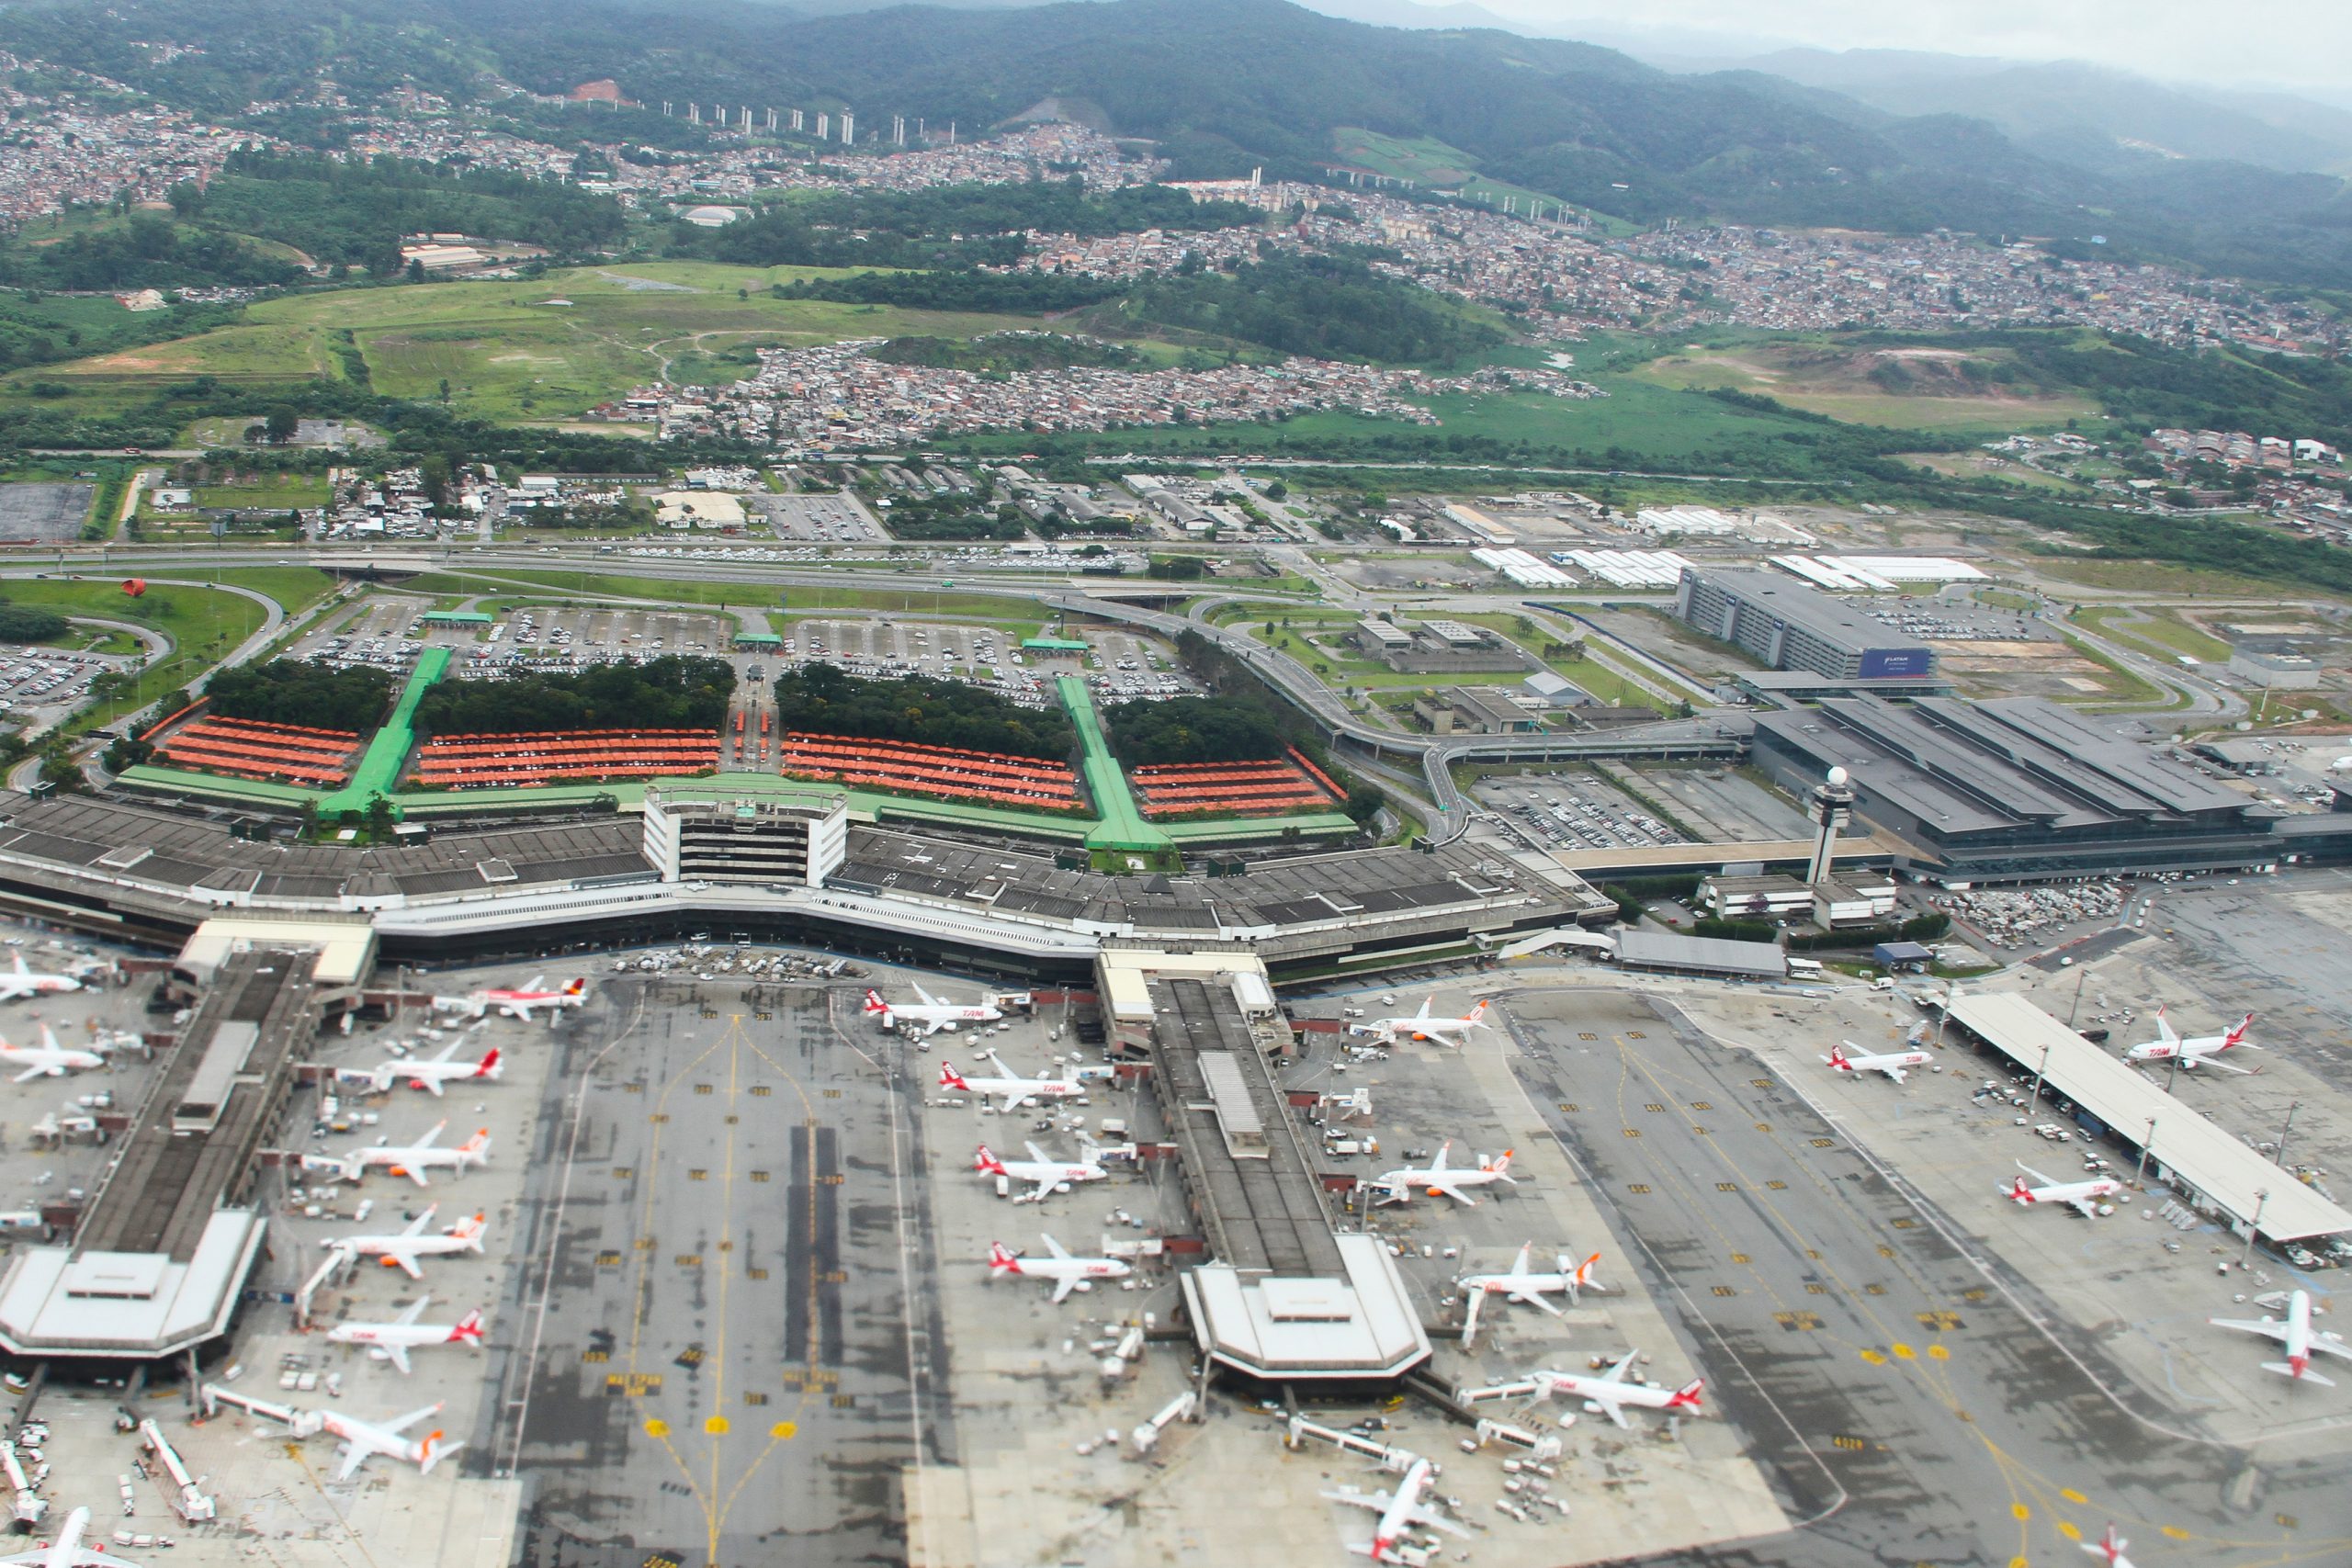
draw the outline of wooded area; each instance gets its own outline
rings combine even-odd
[[[422,736],[553,732],[596,728],[707,729],[716,733],[729,710],[737,676],[733,664],[723,658],[668,654],[640,663],[597,664],[574,673],[526,674],[488,681],[446,681],[427,692],[415,714],[415,727]]]
[[[280,659],[266,664],[220,669],[206,685],[211,712],[220,716],[364,734],[378,728],[390,705],[396,682],[390,672],[370,667],[335,668],[305,660]]]

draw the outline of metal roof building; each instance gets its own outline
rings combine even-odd
[[[1787,956],[1776,943],[1687,937],[1667,932],[1635,929],[1617,933],[1617,957],[1624,967],[1742,978],[1781,979],[1787,976]]]
[[[1960,997],[1951,1005],[1951,1019],[2027,1070],[2042,1070],[2046,1085],[2105,1124],[2135,1150],[2143,1146],[2155,1171],[2188,1191],[2193,1206],[2218,1214],[2242,1234],[2259,1213],[2258,1234],[2272,1240],[2286,1241],[2352,1232],[2352,1213],[2322,1196],[2152,1080],[2100,1049],[2026,998],[2011,992]]]

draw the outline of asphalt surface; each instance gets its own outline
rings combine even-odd
[[[2259,1461],[2200,1437],[2186,1418],[2145,1404],[2086,1334],[2037,1327],[2030,1288],[1962,1255],[1940,1217],[1899,1191],[1790,1087],[1747,1055],[1713,1043],[1663,1003],[1577,992],[1512,1002],[1511,1031],[1529,1054],[1520,1075],[1611,1218],[1618,1247],[1657,1297],[1679,1309],[1686,1349],[1707,1374],[1710,1413],[1737,1421],[1800,1529],[1767,1539],[1672,1557],[1671,1562],[1820,1568],[1869,1564],[2067,1562],[2114,1521],[2141,1567],[2352,1562],[2352,1464],[2265,1450]],[[2020,1215],[2019,1224],[2088,1224],[2055,1213]]]
[[[836,1032],[833,1013],[854,1020],[854,991],[611,979],[571,1032],[525,1203],[524,1369],[510,1371],[492,1451],[530,1484],[520,1564],[629,1568],[661,1564],[875,1563],[904,1561],[905,1524],[898,1478],[925,1429],[938,1455],[944,1408],[917,1409],[910,1365],[936,1342],[920,1148],[866,1032]]]

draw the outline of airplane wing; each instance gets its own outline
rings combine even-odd
[[[339,1445],[338,1450],[340,1461],[334,1478],[338,1483],[349,1480],[368,1457],[368,1450],[356,1442],[347,1440]]]
[[[944,1027],[944,1021],[933,1019],[922,1021],[923,1037],[928,1038],[936,1033]]]
[[[406,1346],[394,1343],[379,1347],[401,1374],[405,1376],[411,1373],[412,1369]]]
[[[423,1234],[436,1212],[437,1204],[428,1207],[398,1234],[402,1237],[413,1237]]]
[[[1471,1533],[1466,1528],[1428,1507],[1417,1504],[1409,1506],[1406,1517],[1414,1525],[1444,1530],[1458,1537],[1468,1538]]]
[[[401,1164],[398,1168],[421,1189],[429,1189],[429,1182],[424,1167],[413,1162]]]
[[[1510,1291],[1507,1298],[1513,1302],[1536,1307],[1555,1317],[1564,1315],[1561,1309],[1549,1301],[1543,1293],[1534,1290],[1523,1288]]]
[[[36,1065],[17,1076],[14,1081],[20,1084],[30,1081],[35,1078],[47,1076],[62,1076],[62,1069],[52,1066],[43,1065]]]
[[[147,1568],[128,1559],[108,1554],[84,1544],[76,1547],[68,1560],[72,1568]],[[18,1565],[28,1568],[49,1568],[55,1561],[55,1547],[46,1547],[34,1551],[0,1557],[0,1564],[14,1568]]]
[[[397,1324],[404,1325],[415,1323],[429,1305],[431,1299],[429,1295],[421,1297],[409,1307],[403,1310],[393,1321]]]
[[[2097,1205],[2098,1201],[2095,1198],[2080,1196],[2076,1196],[2065,1200],[2071,1207],[2086,1218],[2095,1219],[2098,1217]]]
[[[535,992],[544,988],[547,978],[545,973],[536,976],[518,989],[527,992]]]
[[[1030,1201],[1040,1201],[1053,1191],[1057,1183],[1051,1175],[1035,1179],[1035,1190],[1030,1195]]]
[[[1057,1280],[1051,1301],[1056,1304],[1062,1303],[1071,1293],[1079,1280],[1076,1275],[1065,1275]]]
[[[435,1125],[409,1147],[413,1149],[421,1150],[434,1146],[438,1137],[447,1126],[446,1120]]]
[[[1448,1169],[1448,1156],[1450,1149],[1450,1141],[1442,1143],[1428,1168],[1431,1172],[1442,1172]]]
[[[2259,1068],[2240,1067],[2223,1061],[2214,1055],[2197,1057],[2194,1064],[2200,1068],[2208,1068],[2246,1076],[2254,1076],[2259,1072]]]
[[[422,1280],[422,1272],[413,1253],[406,1248],[396,1250],[387,1250],[383,1255],[387,1260],[402,1269],[412,1280]]]
[[[1616,1426],[1622,1428],[1629,1428],[1631,1424],[1625,1415],[1622,1404],[1616,1396],[1605,1390],[1588,1389],[1582,1391],[1582,1397],[1589,1403],[1598,1405],[1605,1416]]]
[[[1032,1160],[1042,1165],[1048,1165],[1054,1163],[1046,1153],[1034,1142],[1025,1142],[1024,1146]]]
[[[1414,1018],[1416,1023],[1427,1021],[1430,1018],[1434,997],[1433,993],[1425,998]]]
[[[2042,1173],[2030,1168],[2023,1166],[2022,1161],[2017,1161],[2018,1168],[2044,1187],[2058,1185],[2052,1179]]]
[[[1048,1234],[1041,1236],[1052,1257],[1057,1259],[1069,1259],[1071,1256],[1063,1246]]]
[[[2282,1343],[2287,1336],[2287,1325],[2283,1320],[2268,1318],[2257,1320],[2234,1320],[2220,1318],[2209,1318],[2209,1325],[2262,1336]],[[2352,1351],[2341,1346],[2331,1347],[2339,1354],[2352,1356]],[[2316,1348],[2324,1343],[2314,1335],[2313,1343]]]
[[[444,1403],[437,1402],[431,1405],[415,1410],[392,1420],[379,1424],[385,1432],[400,1433],[438,1414],[444,1407]]]
[[[2329,1338],[2314,1331],[2309,1344],[2313,1350],[2320,1351],[2352,1361],[2352,1347],[2341,1341]]]
[[[1509,1273],[1514,1275],[1521,1275],[1526,1272],[1532,1258],[1532,1242],[1523,1243]]]
[[[443,1098],[445,1092],[438,1075],[425,1075],[411,1079],[435,1098]]]
[[[940,1005],[934,998],[918,984],[910,984],[912,988],[921,999],[923,1006],[930,1007],[936,1007]]]
[[[1326,1499],[1377,1512],[1385,1512],[1389,1506],[1392,1495],[1379,1492],[1368,1493],[1348,1490],[1321,1492],[1320,1495]]]
[[[1477,1206],[1477,1201],[1452,1185],[1442,1180],[1432,1180],[1425,1183],[1427,1190],[1433,1194],[1442,1193],[1467,1206]]]

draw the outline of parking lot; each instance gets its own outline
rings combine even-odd
[[[785,629],[779,661],[788,666],[821,662],[865,678],[891,679],[918,675],[965,681],[1026,706],[1043,708],[1050,695],[1015,635],[985,626],[919,622],[890,618],[813,618],[793,620]]]
[[[49,543],[76,539],[93,503],[96,487],[88,483],[24,482],[0,484],[0,540]]]
[[[0,648],[0,710],[33,730],[59,722],[88,702],[92,682],[101,674],[131,672],[141,666],[140,657],[70,651],[27,645]]]
[[[1546,774],[1497,775],[1482,779],[1473,787],[1476,797],[1489,806],[1488,823],[1539,849],[1603,848],[1674,845],[1688,841],[1682,834],[1591,773],[1562,773]]]
[[[777,539],[826,544],[849,544],[887,541],[887,536],[865,507],[854,496],[846,494],[774,494],[754,492],[741,497],[749,509],[763,518]]]
[[[492,679],[517,673],[570,673],[601,663],[635,662],[677,654],[727,658],[733,654],[730,626],[718,616],[692,612],[650,609],[526,607],[496,619],[450,668],[456,679]],[[459,641],[471,640],[460,630]]]

